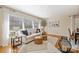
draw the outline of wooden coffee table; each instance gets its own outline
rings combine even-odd
[[[36,36],[34,39],[34,43],[38,45],[41,44],[43,44],[43,40],[42,36]]]

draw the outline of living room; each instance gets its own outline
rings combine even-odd
[[[63,6],[59,5],[55,6],[56,5],[44,5],[46,6],[40,5],[29,6],[13,5],[9,6],[11,5],[7,6],[9,5],[5,6],[7,5],[1,5],[0,8],[0,34],[1,32],[0,37],[0,45],[2,48],[2,50],[0,51],[5,52],[3,53],[8,52],[6,53],[10,52],[15,53],[13,52],[17,53],[15,52],[22,53],[32,52],[36,53],[35,52],[41,53],[45,52],[43,53],[61,53],[61,49],[57,47],[59,46],[58,44],[61,38],[64,39],[66,38],[68,42],[67,43],[69,42],[74,42],[72,43],[73,44],[69,43],[68,48],[67,47],[63,47],[62,50],[66,49],[66,52],[70,53],[70,52],[74,52],[78,53],[79,51],[78,45],[79,33],[77,36],[77,40],[75,40],[74,35],[71,35],[77,31],[78,33],[79,31],[79,15],[78,10],[79,12],[79,7],[78,5],[74,6],[70,5],[66,6],[67,5],[61,5]],[[5,50],[5,47],[9,46],[10,44],[10,51],[6,51],[2,51],[3,49]],[[73,45],[77,47],[73,47],[72,49],[71,45],[75,44]],[[77,42],[77,44],[74,43]],[[16,40],[16,44],[15,42]],[[74,39],[71,39],[72,38]],[[68,50],[69,48],[69,51]]]

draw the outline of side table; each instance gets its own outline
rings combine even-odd
[[[17,37],[12,37],[11,40],[11,46],[14,48],[22,44],[22,37],[19,37],[15,36]]]

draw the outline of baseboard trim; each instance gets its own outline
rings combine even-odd
[[[52,36],[57,38],[61,38],[61,35],[49,34],[48,35],[48,36]]]

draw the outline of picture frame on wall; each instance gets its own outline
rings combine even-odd
[[[49,21],[49,26],[52,27],[50,26],[55,27],[59,27],[60,25],[60,21],[58,20],[51,20],[53,21]]]

